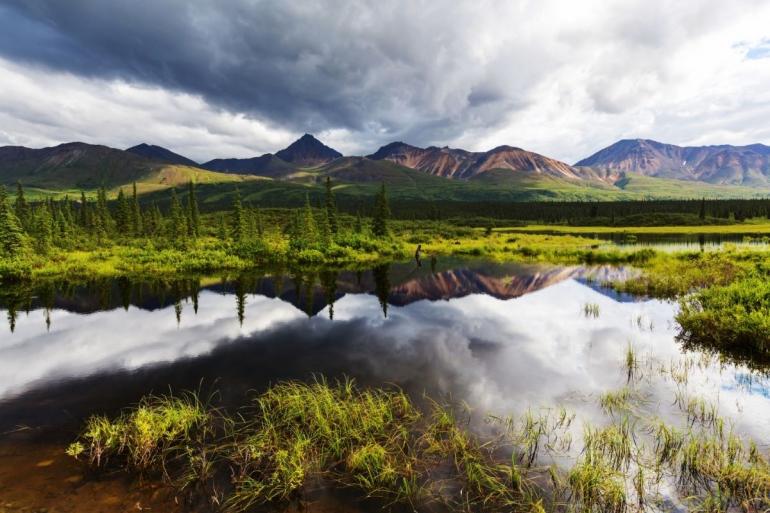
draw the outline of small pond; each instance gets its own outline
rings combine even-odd
[[[770,442],[770,383],[764,373],[697,349],[685,350],[677,340],[676,303],[618,294],[601,284],[634,271],[622,268],[505,264],[447,259],[418,267],[413,263],[392,264],[361,271],[305,272],[273,270],[245,275],[134,283],[127,280],[109,280],[77,285],[61,283],[30,289],[5,288],[0,305],[0,315],[9,321],[0,337],[0,451],[7,456],[0,467],[0,492],[18,502],[38,500],[17,490],[26,483],[14,480],[27,454],[42,476],[49,465],[59,473],[50,479],[50,502],[35,502],[33,506],[46,508],[72,494],[113,497],[113,505],[158,500],[154,491],[137,491],[128,485],[96,490],[59,456],[86,417],[94,413],[112,414],[146,394],[188,389],[217,390],[223,403],[235,403],[279,380],[353,377],[361,386],[396,385],[415,397],[423,395],[467,403],[480,424],[486,414],[516,415],[564,408],[575,415],[570,434],[576,442],[560,456],[549,456],[559,465],[579,455],[583,425],[608,422],[598,403],[601,395],[634,381],[643,394],[645,410],[670,422],[687,422],[680,406],[683,397],[702,398],[713,404],[736,432],[765,444]],[[632,371],[626,364],[630,349],[637,361]]]

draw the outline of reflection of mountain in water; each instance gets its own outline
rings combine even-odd
[[[485,294],[501,299],[515,298],[573,277],[580,273],[580,269],[559,267],[543,268],[529,268],[526,272],[505,276],[496,276],[474,269],[455,269],[417,278],[393,287],[390,291],[389,302],[396,305],[405,305],[418,300],[446,300],[474,294]]]
[[[321,271],[285,270],[256,272],[221,278],[198,277],[178,280],[132,281],[125,278],[98,280],[83,284],[49,283],[37,288],[6,288],[0,296],[0,307],[8,310],[9,321],[12,331],[19,312],[42,308],[47,312],[57,309],[78,313],[90,313],[129,306],[150,311],[174,306],[178,316],[184,303],[191,303],[197,314],[199,293],[205,290],[234,296],[237,315],[242,322],[243,308],[250,295],[280,298],[312,316],[347,294],[356,293],[377,295],[386,316],[388,304],[404,305],[421,300],[446,300],[474,294],[485,294],[500,299],[515,298],[569,279],[586,279],[589,286],[616,299],[621,299],[613,292],[598,285],[625,271],[613,267],[595,268],[569,267],[447,260],[436,265],[419,267],[411,263],[384,265],[365,271]],[[45,322],[51,322],[48,313]]]

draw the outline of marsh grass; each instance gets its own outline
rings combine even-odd
[[[98,466],[111,457],[121,458],[127,466],[140,470],[146,470],[165,461],[170,453],[178,451],[184,445],[192,441],[195,431],[202,430],[210,418],[207,409],[195,394],[189,393],[180,397],[168,396],[150,396],[144,399],[134,408],[125,412],[114,420],[98,415],[89,419],[79,441],[75,442],[68,447],[67,453],[75,457],[86,453],[90,462]]]
[[[80,436],[66,452],[97,467],[122,467],[143,473],[156,472],[188,497],[204,498],[225,511],[249,511],[260,505],[284,505],[303,498],[317,487],[348,488],[385,506],[400,504],[417,510],[434,503],[449,511],[563,511],[610,512],[643,511],[660,502],[656,492],[663,479],[675,486],[689,509],[703,511],[763,511],[770,507],[770,466],[760,448],[734,434],[706,401],[681,396],[680,405],[687,422],[683,429],[646,415],[641,392],[629,386],[602,396],[599,400],[610,421],[602,426],[584,425],[582,447],[571,468],[537,466],[549,455],[571,454],[571,427],[575,416],[564,409],[529,410],[517,418],[489,417],[491,433],[481,438],[470,429],[471,411],[430,401],[420,409],[399,389],[361,389],[349,380],[333,384],[320,380],[313,383],[286,382],[276,384],[233,413],[227,414],[192,395],[149,397],[112,419],[102,416],[91,417]]]
[[[586,318],[598,318],[600,314],[600,306],[596,303],[585,303],[583,307],[583,313]]]
[[[122,466],[130,470],[159,473],[181,491],[200,494],[228,511],[246,511],[263,504],[288,502],[300,498],[315,486],[352,488],[387,505],[439,502],[454,510],[543,508],[543,500],[537,495],[515,457],[500,457],[505,451],[495,441],[483,442],[469,432],[466,420],[453,409],[435,403],[423,414],[401,390],[357,388],[350,380],[331,385],[322,380],[311,384],[289,382],[276,384],[232,416],[206,406],[193,395],[150,397],[113,419],[102,416],[90,417],[81,436],[66,451],[96,467]]]
[[[599,399],[599,403],[602,409],[606,414],[611,416],[620,415],[626,415],[635,412],[638,404],[642,402],[643,398],[637,391],[627,386],[619,389],[606,392],[601,395]]]

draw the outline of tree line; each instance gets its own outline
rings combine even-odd
[[[121,187],[115,199],[109,200],[105,187],[97,189],[94,199],[82,192],[77,200],[66,196],[60,200],[27,201],[23,185],[17,184],[15,198],[10,198],[4,186],[0,186],[0,256],[17,256],[33,250],[39,253],[48,253],[53,247],[72,248],[83,242],[101,243],[136,238],[156,239],[174,245],[189,244],[204,235],[218,238],[224,243],[264,250],[264,238],[270,224],[271,230],[287,238],[292,251],[318,250],[325,251],[334,243],[344,243],[349,237],[383,239],[390,235],[388,221],[391,215],[385,184],[379,190],[371,220],[358,214],[350,228],[342,231],[336,198],[331,181],[327,178],[323,205],[313,208],[308,195],[302,207],[291,209],[281,219],[266,219],[263,209],[244,202],[238,189],[234,191],[231,208],[205,216],[201,214],[195,182],[189,182],[181,199],[175,188],[171,188],[169,204],[163,209],[154,202],[147,204],[141,203],[135,183],[128,194]]]
[[[693,222],[715,220],[733,220],[739,222],[749,218],[762,217],[770,218],[770,199],[692,199],[684,200],[581,201],[498,202],[425,201],[421,200],[392,200],[394,217],[402,219],[417,219],[446,220],[478,217],[550,224],[613,224],[635,216],[639,217],[638,221],[643,222],[644,216],[665,215],[689,216]],[[357,202],[353,201],[346,206],[352,209],[357,208]]]

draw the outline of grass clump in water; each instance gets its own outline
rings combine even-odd
[[[348,381],[335,386],[320,382],[308,385],[294,382],[278,384],[256,399],[253,405],[240,414],[245,418],[235,431],[231,462],[237,470],[234,493],[227,503],[232,509],[243,510],[253,505],[280,499],[287,499],[299,492],[310,478],[324,476],[345,485],[357,486],[370,496],[384,497],[396,501],[412,501],[417,490],[411,485],[417,477],[412,463],[416,423],[421,417],[409,399],[400,391],[360,390]]]
[[[322,381],[310,384],[291,382],[276,384],[232,416],[204,407],[194,396],[149,398],[112,420],[100,415],[90,418],[81,437],[67,451],[76,458],[85,455],[91,464],[102,467],[112,461],[132,470],[158,470],[176,486],[191,493],[198,492],[231,512],[247,511],[261,504],[298,500],[313,486],[352,487],[387,504],[397,503],[413,505],[436,501],[458,510],[542,507],[542,502],[531,491],[514,458],[501,459],[496,455],[497,445],[480,442],[450,410],[436,405],[424,415],[402,391],[383,389],[359,389],[350,380],[333,385]]]
[[[577,511],[604,513],[621,513],[627,510],[627,500],[624,477],[622,473],[599,457],[588,452],[569,472],[568,480],[571,490],[571,502]]]
[[[200,429],[208,420],[208,412],[196,396],[189,394],[182,397],[164,396],[153,396],[143,399],[137,407],[122,414],[118,418],[111,420],[104,416],[93,416],[87,421],[85,429],[79,440],[70,445],[67,451],[70,455],[77,457],[84,453],[88,456],[90,462],[100,466],[106,458],[115,457],[123,458],[128,466],[141,470],[148,469],[166,457],[167,451],[178,448],[191,440],[193,431]]]
[[[681,302],[681,309],[676,319],[682,329],[679,337],[687,344],[707,347],[721,351],[737,360],[764,363],[770,362],[770,282],[766,276],[738,280],[728,285],[707,288],[685,298]]]

